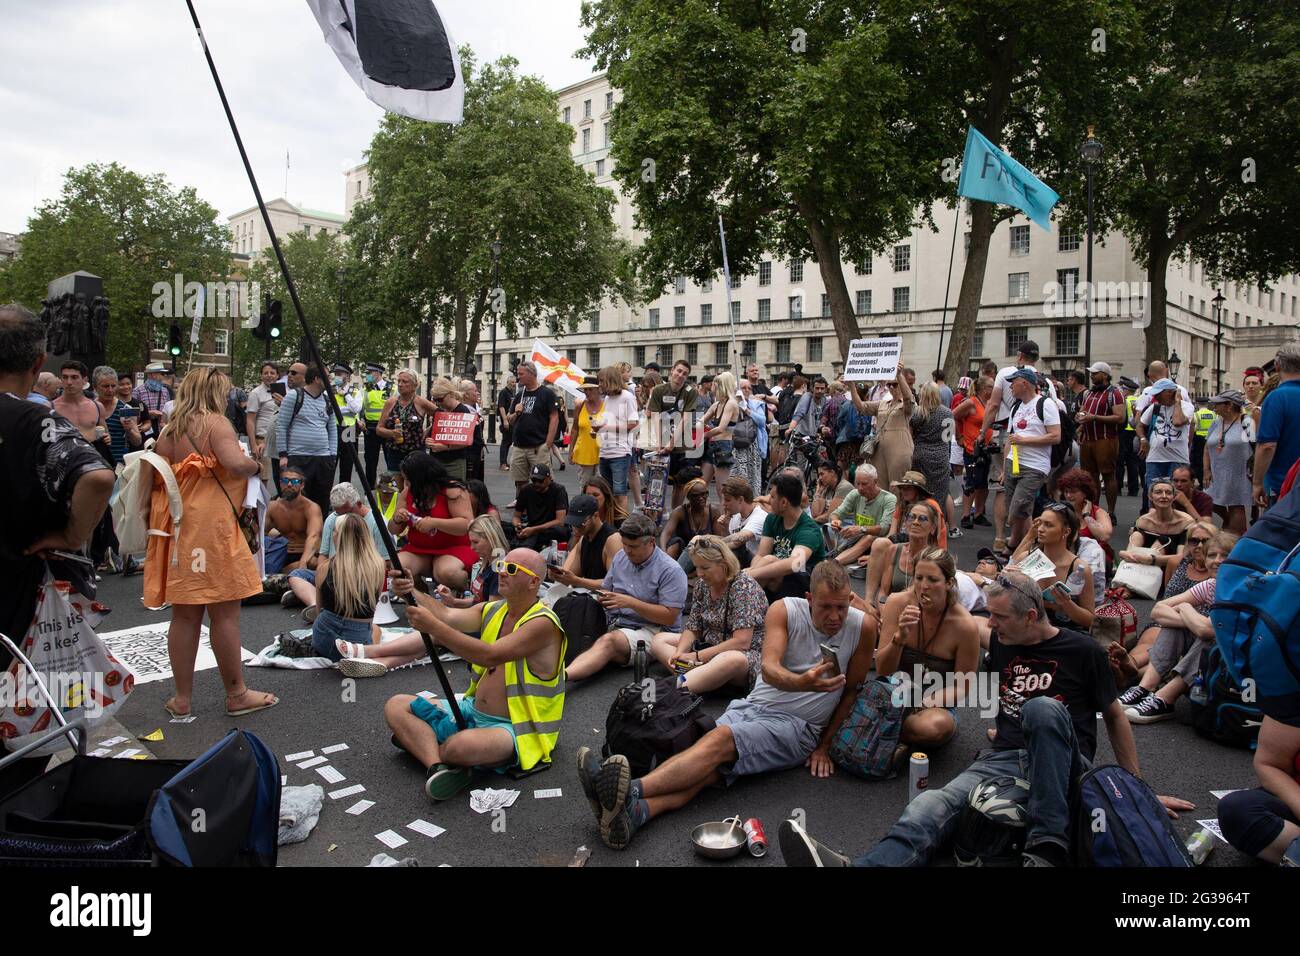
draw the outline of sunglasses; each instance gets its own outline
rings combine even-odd
[[[304,483],[302,479],[282,479],[281,484],[283,485],[300,486]]]
[[[908,514],[908,520],[910,521],[922,523],[927,523],[931,522],[932,518],[929,514]]]
[[[1200,544],[1202,545],[1208,543],[1211,539],[1208,537],[1189,537],[1188,542],[1195,545]]]
[[[1042,600],[1042,593],[1027,591],[1010,577],[1004,574],[999,574],[995,580],[1001,586],[1015,590],[1025,596],[1038,601]]]
[[[495,572],[509,576],[515,576],[521,572],[535,578],[540,576],[528,568],[513,562],[508,562],[503,559],[497,559],[492,566]]]
[[[1051,511],[1064,514],[1074,510],[1070,504],[1063,502],[1052,502],[1044,506],[1044,511]]]

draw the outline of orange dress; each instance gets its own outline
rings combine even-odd
[[[247,598],[263,591],[256,563],[239,528],[230,502],[241,503],[246,495],[246,480],[229,474],[215,457],[192,453],[172,467],[183,503],[179,539],[150,535],[144,572],[144,605],[157,608],[167,602],[176,605],[205,605]],[[150,528],[173,533],[167,495],[162,478],[155,473],[151,504]]]

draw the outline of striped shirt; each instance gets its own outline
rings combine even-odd
[[[337,442],[338,434],[329,405],[328,393],[322,391],[320,395],[314,398],[304,390],[290,392],[282,404],[276,419],[277,447],[281,455],[310,457],[333,456],[337,455]],[[290,437],[290,425],[292,421],[292,433]]]

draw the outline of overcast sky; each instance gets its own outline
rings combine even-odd
[[[57,195],[65,170],[91,162],[116,162],[143,174],[164,173],[174,186],[191,186],[224,217],[255,203],[183,0],[4,0],[0,33],[0,232],[22,232],[38,204]],[[196,0],[195,5],[265,199],[285,194],[285,153],[290,155],[288,199],[311,208],[343,213],[343,170],[359,163],[382,115],[338,64],[305,0]],[[572,56],[585,40],[579,22],[580,0],[438,0],[437,4],[458,44],[470,44],[482,62],[508,53],[555,89],[587,78],[595,67]]]

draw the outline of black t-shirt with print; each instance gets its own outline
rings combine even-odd
[[[540,385],[536,390],[524,392],[522,399],[523,412],[516,420],[513,427],[513,440],[515,445],[522,448],[534,448],[544,444],[547,436],[551,411],[556,408],[556,400],[552,391],[546,385]],[[511,402],[511,411],[518,402]],[[557,424],[556,437],[560,435]]]
[[[1055,637],[1033,645],[1011,645],[1000,643],[996,630],[990,636],[990,669],[999,675],[999,708],[996,720],[997,733],[993,743],[997,750],[1018,749],[1025,747],[1019,710],[1029,699],[1049,695],[1065,705],[1073,723],[1081,754],[1091,761],[1096,752],[1097,713],[1104,711],[1118,695],[1105,651],[1089,636],[1069,629],[1060,629]]]
[[[517,512],[525,516],[525,526],[532,527],[554,520],[560,510],[568,511],[568,496],[565,488],[553,480],[551,484],[545,491],[540,491],[530,483],[524,486],[517,496]]]

